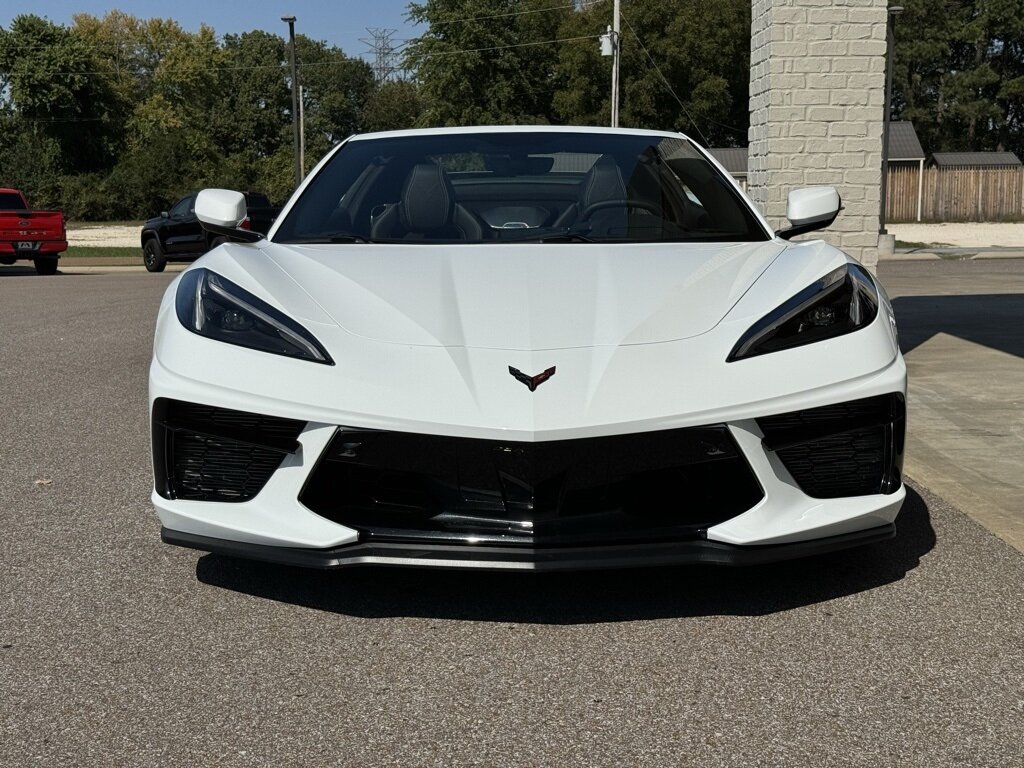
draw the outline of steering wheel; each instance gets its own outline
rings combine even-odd
[[[624,198],[599,201],[591,204],[581,211],[579,218],[581,220],[589,219],[594,213],[600,210],[611,208],[623,207],[627,209],[640,209],[645,210],[654,215],[660,215],[660,211],[654,204],[644,201],[632,198]]]

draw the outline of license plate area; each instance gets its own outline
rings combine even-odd
[[[34,251],[38,249],[39,243],[35,241],[18,241],[17,246],[18,250],[27,251]]]

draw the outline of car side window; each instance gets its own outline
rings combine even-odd
[[[170,212],[170,217],[176,219],[180,219],[185,217],[194,210],[195,196],[191,196],[184,198],[174,205]]]

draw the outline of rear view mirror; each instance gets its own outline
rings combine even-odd
[[[788,194],[787,216],[792,226],[776,233],[779,237],[787,240],[797,235],[827,227],[833,223],[841,209],[841,200],[836,188],[829,186],[799,187]]]
[[[222,189],[205,189],[198,194],[195,205],[195,213],[204,229],[238,242],[255,242],[263,238],[262,234],[240,227],[247,214],[246,202],[243,194],[237,191]]]

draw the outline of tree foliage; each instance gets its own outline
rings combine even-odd
[[[905,0],[905,10],[896,23],[896,47],[894,59],[894,111],[897,116],[913,121],[926,151],[959,150],[1012,150],[1024,156],[1024,4],[1019,0]]]
[[[164,207],[185,192],[207,185],[263,190],[279,202],[293,191],[292,107],[288,45],[281,36],[258,30],[220,38],[208,26],[191,33],[171,19],[143,19],[116,10],[100,17],[80,13],[69,27],[26,13],[0,29],[0,184],[22,187],[37,205],[62,206],[72,217],[113,218],[145,216]],[[611,59],[600,55],[598,39],[611,20],[611,0],[420,0],[409,5],[409,19],[427,25],[424,34],[407,47],[405,64],[414,78],[375,84],[370,67],[335,47],[298,35],[297,50],[303,90],[307,169],[333,144],[354,132],[426,126],[516,123],[608,124]],[[1011,149],[1024,157],[1024,4],[1019,0],[904,0],[905,11],[898,21],[894,62],[894,116],[913,121],[927,151]],[[739,146],[746,144],[751,0],[622,0],[620,123],[625,126],[680,129],[712,145]]]
[[[219,38],[209,26],[191,33],[170,19],[140,19],[116,10],[100,18],[80,13],[69,28],[30,14],[16,17],[8,29],[0,29],[0,184],[21,187],[36,206],[62,206],[70,217],[137,218],[154,214],[188,191],[208,185],[263,190],[280,202],[291,193],[294,184],[290,76],[287,42],[262,30]],[[361,128],[364,105],[377,89],[369,66],[332,46],[301,36],[296,39],[304,101],[308,167],[334,143]]]

